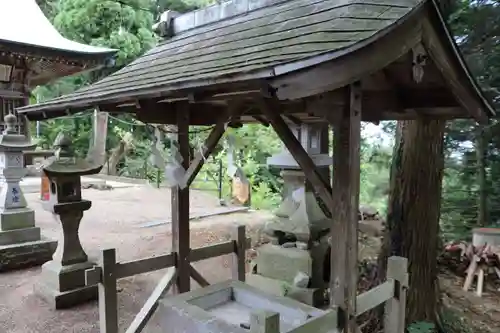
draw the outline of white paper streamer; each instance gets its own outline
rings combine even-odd
[[[168,160],[164,168],[164,173],[165,183],[167,187],[173,188],[177,186],[183,190],[187,185],[185,179],[184,179],[186,171],[182,166],[183,159],[179,151],[177,142],[173,140],[171,150],[171,155]]]

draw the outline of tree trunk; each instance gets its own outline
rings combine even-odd
[[[380,256],[381,276],[385,275],[385,264],[387,256],[392,255],[402,256],[408,258],[409,264],[410,285],[407,301],[407,324],[417,321],[429,321],[436,322],[438,302],[437,257],[441,194],[441,190],[444,162],[443,149],[444,121],[419,119],[412,121],[399,121],[398,125],[391,170],[391,188],[389,200],[385,242]]]
[[[487,196],[488,195],[486,171],[487,149],[484,130],[480,128],[478,131],[476,139],[477,170],[479,188],[478,207],[477,226],[483,226],[487,225],[489,220]]]

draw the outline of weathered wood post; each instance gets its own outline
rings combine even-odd
[[[355,320],[358,264],[357,260],[358,256],[357,246],[360,174],[360,144],[362,96],[361,95],[361,83],[357,82],[347,87],[345,99],[345,111],[341,120],[334,129],[334,149],[333,160],[334,166],[332,188],[335,201],[331,207],[333,224],[331,231],[332,241],[330,293],[330,302],[334,305],[339,306],[344,317],[342,321],[347,323],[347,333],[356,333],[356,324]]]
[[[118,333],[118,307],[117,298],[116,253],[115,249],[106,249],[101,252],[101,256],[99,262],[99,266],[96,266],[91,269],[87,269],[85,273],[85,284],[88,286],[98,285],[99,317],[99,321],[100,333]]]
[[[71,142],[62,132],[56,139],[55,145],[57,149],[54,158],[42,169],[50,181],[50,191],[49,200],[43,202],[44,208],[52,213],[60,221],[62,228],[62,234],[58,241],[58,245],[52,260],[42,266],[41,280],[35,287],[35,292],[50,303],[57,309],[68,307],[97,298],[97,285],[85,286],[85,270],[94,266],[88,259],[80,241],[78,232],[83,213],[91,207],[91,201],[81,199],[81,176],[98,173],[103,165],[93,164],[76,157],[71,147]]]
[[[23,165],[23,151],[32,149],[36,146],[26,137],[17,133],[16,126],[16,116],[10,114],[5,117],[6,129],[0,137],[0,184],[1,188],[0,197],[0,271],[14,269],[42,264],[50,260],[57,244],[55,241],[42,239],[40,228],[35,226],[35,211],[28,207],[20,183],[27,171]]]
[[[190,231],[189,227],[190,201],[189,183],[184,189],[177,186],[171,189],[172,229],[172,251],[177,254],[177,262],[176,266],[177,272],[175,291],[181,293],[190,291],[190,285],[191,267],[189,259],[190,247]],[[179,106],[177,110],[177,133],[175,134],[179,147],[179,152],[182,159],[182,167],[188,171],[190,164],[189,153],[190,149],[189,142],[189,123],[190,119],[189,106],[181,107]]]
[[[243,225],[239,225],[234,232],[233,239],[235,246],[234,252],[232,255],[233,259],[232,266],[232,275],[233,279],[236,279],[240,281],[245,282],[246,268],[246,243],[245,226]]]
[[[406,328],[405,325],[406,301],[406,291],[408,287],[408,261],[406,258],[393,256],[393,257],[388,258],[387,275],[387,279],[393,279],[395,282],[395,296],[387,302],[385,308],[385,312],[384,333],[404,333]]]

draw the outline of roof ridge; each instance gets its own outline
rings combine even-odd
[[[196,10],[187,13],[181,14],[177,12],[169,10],[161,14],[160,21],[153,27],[163,30],[163,37],[170,38],[180,33],[204,26],[219,22],[256,11],[265,8],[282,4],[294,0],[230,0],[218,3]],[[166,26],[161,28],[162,23]]]

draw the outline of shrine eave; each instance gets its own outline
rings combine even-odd
[[[0,12],[2,12],[2,18],[0,21],[0,47],[1,51],[6,51],[14,48],[13,52],[21,54],[40,54],[40,56],[70,57],[70,58],[83,60],[95,57],[101,58],[117,52],[115,50],[103,47],[89,45],[70,40],[61,35],[44,14],[38,5],[35,0],[16,0],[14,1],[4,1],[0,2]]]
[[[225,20],[183,32],[166,41],[122,69],[94,84],[68,95],[35,105],[19,108],[18,111],[32,120],[48,119],[97,107],[104,111],[142,113],[149,104],[149,112],[167,113],[169,108],[156,104],[168,100],[191,104],[197,96],[231,94],[247,90],[255,94],[256,88],[267,85],[276,90],[278,99],[282,101],[297,100],[336,90],[382,69],[410,53],[417,44],[422,43],[446,82],[442,88],[451,91],[454,99],[463,111],[447,114],[452,118],[473,117],[480,121],[494,115],[494,109],[485,97],[466,66],[434,0],[381,0],[359,3],[353,0],[346,0],[341,4],[336,0],[315,0],[312,4],[296,0],[286,2],[253,11],[244,16]],[[205,113],[213,112],[212,118],[216,118],[221,109],[206,107]],[[308,31],[304,35],[296,31]]]

